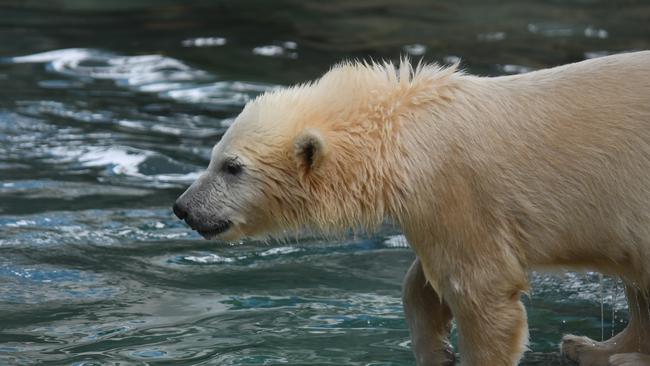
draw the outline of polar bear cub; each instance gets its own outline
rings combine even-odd
[[[266,93],[249,103],[215,147],[207,171],[176,201],[174,212],[205,237],[226,239],[279,235],[306,227],[333,234],[350,228],[372,230],[387,219],[400,225],[417,257],[404,282],[404,305],[417,365],[437,365],[454,361],[447,339],[452,317],[458,326],[462,365],[516,365],[527,347],[527,317],[519,296],[528,288],[527,271],[548,267],[590,269],[620,276],[624,281],[631,314],[628,328],[607,342],[596,342],[584,337],[564,336],[562,352],[582,365],[650,365],[650,51],[615,55],[514,76],[478,77],[459,72],[455,66],[444,68],[433,65],[342,63],[315,82]]]

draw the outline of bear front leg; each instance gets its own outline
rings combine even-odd
[[[415,259],[404,279],[403,286],[403,303],[405,314],[411,337],[412,347],[418,366],[432,366],[455,365],[455,357],[448,339],[451,328],[452,313],[447,304],[443,302],[433,288],[427,282],[419,259]]]
[[[481,280],[475,279],[484,283],[480,286],[462,289],[460,283],[451,283],[457,287],[448,294],[445,290],[445,298],[448,302],[454,315],[459,335],[459,342],[461,365],[468,366],[479,366],[483,365],[498,366],[510,366],[517,365],[527,347],[528,337],[528,329],[525,309],[520,299],[520,295],[525,287],[512,282],[501,282],[483,271]],[[492,287],[485,284],[492,283]]]

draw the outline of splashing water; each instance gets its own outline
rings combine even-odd
[[[605,322],[604,317],[604,301],[603,280],[603,276],[600,272],[598,275],[599,281],[599,286],[600,306],[601,328],[601,341],[604,341],[604,326]]]
[[[611,319],[611,337],[614,337],[615,333],[616,315],[617,304],[618,288],[618,284],[620,280],[615,280],[614,283],[614,288],[612,292],[612,298]]]

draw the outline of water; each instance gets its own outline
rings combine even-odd
[[[401,309],[400,282],[414,256],[396,230],[388,227],[373,236],[327,241],[311,237],[284,243],[245,242],[237,245],[204,241],[172,216],[170,205],[208,163],[210,150],[248,99],[269,89],[314,78],[342,58],[396,58],[405,53],[446,64],[460,59],[468,71],[491,75],[520,72],[620,51],[650,47],[650,2],[567,1],[443,2],[410,1],[396,7],[386,2],[293,2],[121,1],[49,2],[6,0],[0,3],[0,252],[0,365],[208,364],[213,365],[413,365],[407,330]],[[597,273],[547,275],[532,273],[533,290],[527,302],[532,341],[526,365],[558,363],[557,344],[566,331],[597,337],[624,328],[626,302],[617,293],[614,280],[606,277],[603,283],[604,310],[600,308],[600,286]],[[600,313],[613,315],[603,321]]]

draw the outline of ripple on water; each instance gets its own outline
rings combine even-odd
[[[585,27],[581,27],[577,25],[555,23],[551,22],[544,22],[540,23],[532,23],[528,24],[527,28],[530,33],[542,35],[543,36],[552,38],[561,37],[583,36],[586,38],[605,39],[609,37],[609,32],[604,29],[595,27],[591,25]]]
[[[227,42],[226,38],[220,37],[198,37],[196,38],[189,38],[182,41],[181,44],[185,47],[209,47],[222,46],[226,44]]]
[[[48,70],[56,74],[67,76],[86,83],[90,83],[97,80],[111,80],[118,86],[142,93],[154,93],[161,97],[187,103],[199,103],[211,108],[221,108],[225,106],[240,107],[257,94],[275,87],[261,83],[230,82],[216,81],[216,77],[202,70],[196,69],[177,59],[160,55],[123,56],[94,49],[64,49],[30,55],[0,59],[3,63],[45,63]],[[293,42],[284,42],[280,49],[289,50]],[[51,85],[58,87],[62,86],[62,81],[51,81]]]
[[[137,186],[144,188],[179,188],[187,185],[197,178],[209,157],[212,146],[232,123],[232,114],[253,97],[275,86],[261,83],[219,80],[215,76],[173,58],[159,55],[123,56],[95,49],[65,49],[24,56],[4,58],[0,61],[6,64],[34,63],[44,64],[51,74],[60,76],[45,82],[41,87],[54,88],[79,87],[79,92],[91,94],[97,90],[128,90],[131,94],[108,93],[113,103],[93,102],[92,98],[55,100],[17,100],[15,111],[0,111],[0,141],[8,142],[0,145],[3,166],[14,167],[20,175],[39,170],[44,175],[64,176],[71,174],[79,176],[94,176],[101,184]],[[173,100],[180,103],[201,104],[201,111],[208,110],[206,114],[197,113],[196,107],[189,113],[173,104],[162,102],[149,103],[141,107],[124,109],[120,106],[126,96],[131,101],[133,92],[151,94],[163,100]],[[114,87],[107,87],[101,81],[113,81]],[[29,165],[21,166],[16,161],[29,161]],[[212,111],[218,111],[221,118],[216,117]]]
[[[37,118],[47,112],[34,112],[33,105],[29,107],[35,118],[28,118],[12,114],[0,119],[0,140],[4,139],[8,143],[0,144],[0,152],[9,167],[25,174],[29,172],[37,172],[50,177],[58,176],[62,179],[69,179],[69,175],[91,175],[104,184],[91,189],[97,192],[103,190],[107,192],[120,190],[119,186],[130,185],[146,189],[176,187],[183,187],[191,183],[200,175],[203,168],[185,159],[197,156],[201,159],[208,159],[211,146],[204,146],[182,142],[173,149],[166,151],[152,151],[149,144],[141,143],[142,147],[120,145],[130,141],[114,141],[121,136],[107,132],[87,132],[78,127],[66,127],[60,128]],[[140,124],[117,121],[116,125],[126,126],[130,129],[154,130],[167,134],[217,136],[226,128],[190,128],[188,133],[181,128],[165,128],[166,121]],[[109,117],[96,113],[75,113],[68,111],[63,113],[71,119],[105,123]],[[69,188],[60,183],[58,189],[74,193],[72,187],[80,184],[71,182]],[[55,108],[61,112],[59,104],[47,104],[48,111]],[[30,165],[12,163],[26,160]],[[46,177],[41,184],[48,186]],[[169,156],[176,156],[184,160],[178,160]]]
[[[139,134],[143,132],[178,137],[199,139],[212,138],[216,139],[222,135],[232,122],[231,118],[218,119],[208,116],[183,113],[175,113],[171,116],[146,113],[139,113],[133,110],[129,111],[129,117],[119,117],[115,115],[125,111],[114,111],[98,109],[92,110],[61,102],[44,100],[17,101],[18,110],[22,115],[0,114],[0,130],[5,130],[10,133],[19,128],[23,128],[23,120],[37,124],[28,128],[34,130],[40,125],[44,127],[51,126],[51,128],[39,132],[43,133],[48,132],[59,136],[59,141],[74,139],[82,141],[90,136],[80,134],[86,132],[79,128],[66,127],[57,129],[52,125],[37,120],[41,118],[52,119],[62,119],[79,123],[101,125],[108,127],[115,126],[122,131]],[[13,139],[33,139],[37,136],[23,134],[24,130]],[[119,138],[119,135],[108,135],[107,139]],[[8,124],[14,120],[14,125]]]
[[[103,278],[97,274],[87,271],[64,269],[40,264],[24,265],[9,263],[0,263],[0,280],[3,284],[0,288],[0,303],[35,305],[36,304],[45,304],[49,302],[85,302],[109,299],[121,292],[118,287],[107,284]]]
[[[29,215],[7,217],[0,215],[0,229],[4,233],[0,238],[0,246],[29,248],[30,247],[46,247],[72,245],[81,245],[90,248],[94,246],[105,246],[126,245],[134,241],[140,242],[168,240],[198,239],[199,235],[188,230],[185,225],[176,219],[169,208],[147,210],[97,210],[55,211]]]
[[[243,252],[243,251],[234,252],[228,256],[221,254],[201,252],[191,255],[184,255],[178,256],[168,259],[168,263],[181,264],[198,264],[205,265],[226,264],[247,265],[253,265],[260,260],[286,259],[289,255],[306,251],[302,248],[289,246],[281,246],[262,251]]]
[[[174,100],[192,103],[205,103],[210,106],[217,107],[224,105],[237,106],[244,106],[252,97],[269,90],[273,90],[275,87],[259,83],[231,82],[223,81],[204,86],[177,88],[163,92],[160,95]]]
[[[203,264],[226,263],[234,263],[237,259],[229,257],[225,257],[212,253],[208,253],[203,255],[188,255],[180,257],[183,261],[187,261],[193,263]]]
[[[298,53],[296,51],[298,47],[297,43],[292,41],[286,41],[284,42],[276,42],[273,44],[268,45],[264,45],[253,48],[252,53],[256,55],[269,57],[284,58],[295,59],[298,57]]]
[[[198,167],[180,163],[159,153],[126,146],[116,146],[80,146],[76,148],[66,147],[54,147],[46,150],[52,157],[52,161],[58,163],[66,163],[83,168],[95,168],[100,167],[105,169],[101,175],[105,180],[123,183],[128,183],[123,179],[110,179],[116,176],[130,178],[129,183],[144,184],[148,187],[185,186],[197,179],[201,172]]]

